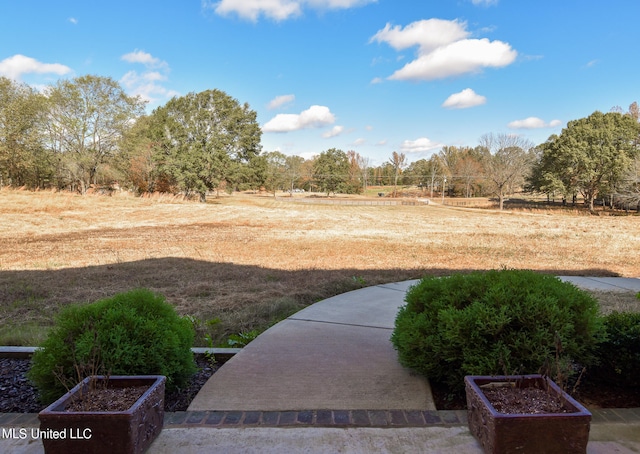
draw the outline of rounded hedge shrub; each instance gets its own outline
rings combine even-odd
[[[464,388],[464,375],[493,375],[538,373],[542,366],[561,362],[565,365],[574,360],[586,365],[593,361],[593,350],[602,337],[602,324],[598,314],[599,309],[597,301],[587,293],[554,277],[523,270],[495,270],[440,278],[428,276],[409,289],[405,300],[407,304],[401,308],[397,316],[391,340],[398,353],[401,364],[417,371],[430,379],[447,385],[452,391],[457,392]]]
[[[50,403],[56,399],[86,376],[95,374],[118,375],[166,375],[168,389],[174,389],[185,385],[196,369],[191,349],[194,338],[194,331],[191,323],[178,315],[173,307],[162,296],[145,289],[137,289],[89,304],[68,306],[59,313],[55,325],[42,345],[33,355],[29,377],[38,389],[43,402]]]
[[[589,375],[601,382],[618,386],[640,387],[640,313],[614,312],[603,317],[607,337],[605,341],[599,344],[597,351],[597,364],[589,371]]]

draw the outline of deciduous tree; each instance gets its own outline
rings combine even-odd
[[[169,101],[165,106],[156,109],[153,113],[153,137],[158,147],[156,157],[160,169],[173,177],[180,189],[188,195],[192,192],[199,194],[201,202],[206,202],[207,191],[221,188],[222,183],[231,188],[241,175],[242,167],[259,154],[261,131],[256,119],[256,112],[250,109],[247,103],[242,105],[236,100],[222,91],[216,89],[186,95]]]
[[[349,161],[345,152],[338,149],[332,148],[321,153],[314,161],[313,168],[314,178],[321,190],[327,193],[328,197],[332,192],[335,193],[345,191],[348,185],[349,173]]]
[[[406,155],[403,153],[398,153],[397,151],[393,151],[392,156],[389,160],[389,162],[392,166],[394,171],[394,197],[398,196],[397,195],[397,184],[399,176],[407,165],[406,160]]]
[[[266,190],[273,192],[275,198],[277,189],[282,189],[288,184],[287,171],[287,156],[282,153],[277,151],[273,151],[260,155],[264,158],[266,167],[264,185]]]
[[[613,112],[604,114],[597,111],[588,117],[569,122],[560,136],[552,136],[542,147],[542,153],[537,169],[541,183],[537,186],[561,189],[566,195],[578,192],[582,193],[586,204],[593,210],[595,200],[601,192],[614,192],[624,178],[638,153],[638,136],[640,129],[638,122],[632,115]]]
[[[44,186],[52,176],[51,156],[47,153],[43,146],[43,125],[45,110],[45,98],[29,86],[17,83],[7,78],[0,77],[0,187],[5,184],[16,186],[27,186],[33,188]]]
[[[116,154],[122,134],[133,124],[133,120],[143,113],[144,103],[141,99],[128,96],[117,82],[110,78],[91,75],[87,75],[70,80],[61,80],[48,91],[49,106],[47,126],[49,147],[60,155],[63,170],[72,185],[79,184],[81,193],[85,192],[89,184],[97,183],[98,169]]]
[[[484,164],[485,174],[492,187],[493,193],[499,198],[499,209],[503,209],[505,197],[523,184],[532,164],[532,156],[530,152],[534,146],[530,141],[519,136],[508,134],[496,134],[490,133],[482,136],[480,140],[480,146],[486,149],[489,153]]]

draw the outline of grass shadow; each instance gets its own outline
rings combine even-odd
[[[209,333],[217,343],[231,334],[255,330],[261,330],[309,305],[326,298],[363,287],[420,278],[426,275],[442,276],[465,271],[457,269],[346,269],[332,270],[312,269],[288,270],[169,257],[78,268],[68,268],[53,270],[12,270],[0,271],[0,315],[4,321],[0,334],[0,345],[34,345],[44,338],[57,313],[67,304],[92,302],[134,288],[146,288],[164,295],[180,314],[192,316],[198,332],[199,344],[203,345],[205,335]],[[561,275],[616,276],[613,272],[601,269],[569,270],[541,270],[543,273]]]

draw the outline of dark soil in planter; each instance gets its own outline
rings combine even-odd
[[[571,411],[564,406],[562,401],[545,390],[531,387],[529,388],[510,387],[487,388],[482,390],[484,394],[497,412],[508,414],[530,414],[553,413],[566,413]]]
[[[135,387],[113,388],[100,387],[91,389],[83,393],[81,397],[73,400],[67,405],[65,410],[69,412],[115,412],[128,410],[149,388],[148,386],[139,386]]]
[[[37,390],[29,381],[26,376],[30,366],[30,360],[17,358],[0,358],[0,413],[38,413],[46,407],[39,402]],[[195,355],[198,371],[191,379],[186,388],[165,393],[165,412],[185,411],[197,393],[210,377],[225,361],[219,361],[212,365],[204,355]]]
[[[572,390],[569,394],[585,406],[589,408],[640,408],[640,388],[624,387],[618,387],[607,385],[601,385],[597,383],[583,380],[574,393]],[[431,387],[437,410],[462,410],[466,409],[466,398],[463,390],[460,394],[452,393],[448,387],[441,383],[430,382]]]

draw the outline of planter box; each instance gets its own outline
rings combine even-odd
[[[591,413],[584,407],[563,391],[551,380],[540,375],[526,375],[522,376],[465,376],[465,383],[468,414],[468,422],[470,430],[484,448],[485,453],[556,453],[561,454],[586,453],[591,419]],[[572,413],[521,414],[508,414],[496,412],[479,386],[494,382],[515,382],[517,387],[525,388],[536,386],[560,397]]]
[[[87,378],[58,400],[39,413],[40,427],[40,436],[47,454],[100,453],[110,454],[117,453],[143,453],[162,430],[164,415],[164,392],[166,377],[162,376],[109,376],[108,381],[108,388],[119,388],[148,385],[149,389],[126,411],[108,412],[71,412],[65,411],[66,406],[81,389],[86,390],[91,378]],[[99,381],[105,380],[103,376],[93,377]]]

